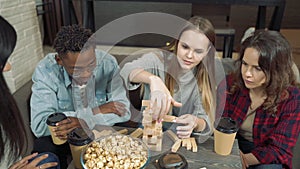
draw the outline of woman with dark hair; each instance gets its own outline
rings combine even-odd
[[[47,168],[50,167],[57,166],[57,162],[50,162],[48,163],[44,161],[51,154],[44,154],[39,155],[35,153],[20,159],[21,156],[26,147],[27,143],[26,133],[23,120],[15,101],[9,90],[2,73],[4,69],[8,69],[6,65],[7,60],[15,48],[17,35],[14,29],[4,18],[0,16],[0,70],[0,108],[0,126],[1,130],[0,137],[0,168],[19,169]]]
[[[296,143],[300,129],[300,92],[296,85],[296,79],[292,69],[292,63],[291,48],[288,42],[278,31],[258,30],[243,42],[240,53],[240,57],[237,61],[239,69],[232,75],[228,76],[227,81],[227,95],[224,112],[223,116],[230,117],[238,122],[239,128],[237,135],[241,156],[243,160],[244,168],[274,169],[281,168],[292,168],[292,158],[293,154],[292,150]]]
[[[214,74],[215,62],[215,50],[214,46],[215,40],[215,33],[214,28],[210,21],[204,18],[197,16],[193,16],[182,28],[177,38],[164,50],[159,50],[148,53],[130,63],[126,63],[120,72],[129,90],[134,90],[142,84],[144,84],[144,89],[143,100],[150,100],[150,106],[154,113],[152,119],[162,121],[164,115],[169,114],[176,116],[176,124],[170,126],[164,125],[164,128],[171,127],[177,134],[180,138],[189,138],[192,134],[197,137],[198,142],[203,142],[212,132],[212,125],[215,119],[215,91],[216,87]]]

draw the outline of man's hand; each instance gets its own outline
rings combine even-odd
[[[71,132],[72,130],[76,128],[80,128],[87,127],[87,125],[84,120],[74,117],[68,117],[68,118],[57,123],[55,128],[53,128],[53,131],[55,135],[56,136],[63,140],[66,140],[67,138],[67,134]]]
[[[127,112],[126,107],[123,103],[119,102],[110,102],[99,106],[99,107],[93,109],[94,116],[96,114],[102,113],[100,114],[106,114],[113,113],[119,116],[124,116],[126,112]]]

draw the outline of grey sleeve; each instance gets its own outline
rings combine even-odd
[[[141,57],[140,57],[126,63],[121,69],[120,74],[124,81],[125,85],[128,90],[134,90],[136,89],[141,85],[136,83],[131,83],[129,80],[129,76],[132,71],[136,69],[142,69],[159,76],[160,72],[160,71],[164,69],[162,59],[155,53],[153,52],[142,55]]]

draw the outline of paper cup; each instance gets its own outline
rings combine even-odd
[[[218,125],[214,131],[214,149],[217,154],[224,155],[229,155],[231,152],[233,144],[235,139],[236,133],[238,129],[237,122],[232,119],[227,117],[222,117]]]
[[[49,115],[47,119],[47,122],[46,122],[50,131],[52,139],[54,144],[59,145],[63,144],[68,140],[62,140],[54,135],[53,131],[51,130],[56,127],[56,123],[61,121],[67,118],[65,115],[66,114],[60,113],[55,113],[50,115]]]
[[[82,169],[82,166],[80,160],[82,149],[83,149],[90,143],[94,140],[94,135],[92,131],[88,129],[80,128],[75,128],[68,136],[68,143],[69,143],[73,159],[73,162],[76,169]]]

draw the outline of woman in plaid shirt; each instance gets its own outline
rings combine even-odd
[[[292,168],[292,150],[296,143],[300,129],[300,94],[292,69],[292,64],[291,47],[285,38],[279,32],[273,31],[261,30],[255,32],[242,43],[242,47],[240,53],[241,57],[237,60],[238,68],[234,74],[227,76],[227,92],[224,112],[223,116],[228,116],[238,121],[239,129],[237,136],[243,162],[243,168],[275,169],[280,168]]]

